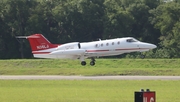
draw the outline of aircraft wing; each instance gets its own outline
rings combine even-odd
[[[85,54],[85,50],[83,49],[70,49],[68,50],[60,50],[54,51],[49,54],[53,55],[80,55]]]

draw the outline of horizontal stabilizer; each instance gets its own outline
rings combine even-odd
[[[25,39],[27,39],[28,36],[16,36],[16,38]]]

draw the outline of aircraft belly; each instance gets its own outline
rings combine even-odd
[[[80,57],[76,55],[57,55],[43,54],[34,54],[33,53],[34,57],[39,58],[47,58],[60,59],[78,59]]]
[[[54,51],[49,54],[54,55],[62,55],[60,56],[67,55],[80,55],[85,53],[85,50],[83,49],[72,49],[68,50],[60,50]]]
[[[124,53],[125,52],[117,51],[109,51],[105,52],[89,52],[85,54],[86,56],[91,57],[100,56],[104,56],[115,55],[119,55]]]

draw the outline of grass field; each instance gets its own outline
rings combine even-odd
[[[3,102],[134,102],[134,91],[138,91],[142,88],[148,88],[152,90],[152,91],[156,91],[156,102],[179,102],[180,98],[180,86],[180,81],[162,81],[158,80],[154,81],[144,81],[136,80],[138,81],[120,80],[122,81],[114,80],[102,80],[104,81],[96,80],[0,80],[0,101]]]
[[[95,66],[91,66],[88,64],[91,60],[87,60],[87,66],[81,66],[79,60],[63,60],[43,59],[26,59],[22,60],[18,59],[19,60],[0,60],[0,75],[168,75],[179,76],[180,74],[180,59],[98,59],[96,60],[96,64]]]
[[[134,102],[134,91],[138,91],[142,88],[148,88],[156,92],[156,102],[179,102],[180,98],[180,81],[164,80],[146,80],[148,81],[140,80],[0,80],[0,101],[3,102]],[[180,59],[97,59],[95,67],[89,65],[85,66],[81,66],[79,60],[63,60],[41,59],[29,59],[23,60],[17,59],[19,60],[0,60],[0,75],[173,75],[180,76]],[[88,63],[91,60],[87,60]]]

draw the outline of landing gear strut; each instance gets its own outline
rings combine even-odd
[[[140,58],[143,59],[145,58],[145,54],[144,56],[141,52]]]
[[[91,59],[90,65],[93,66],[95,65],[95,60],[96,59],[92,58]]]
[[[145,55],[141,55],[140,58],[143,59],[145,58]]]

